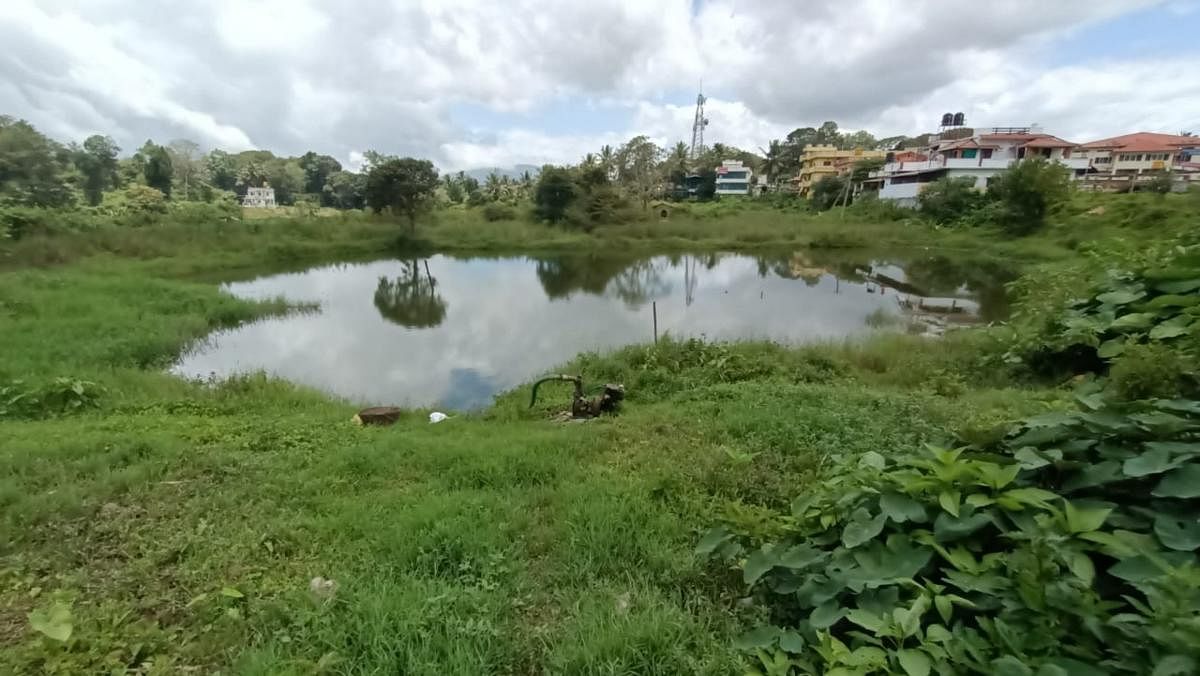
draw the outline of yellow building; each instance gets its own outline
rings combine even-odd
[[[861,149],[841,150],[832,145],[809,145],[802,152],[799,174],[791,180],[795,189],[802,197],[807,197],[813,185],[824,177],[847,173],[852,169],[855,162],[866,159],[882,159],[886,157],[886,153],[882,151],[866,150]]]

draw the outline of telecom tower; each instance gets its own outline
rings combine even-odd
[[[690,153],[690,159],[694,161],[702,154],[704,149],[703,132],[709,121],[705,116],[704,111],[704,106],[706,99],[701,91],[697,97],[696,109],[693,126],[693,132]]]

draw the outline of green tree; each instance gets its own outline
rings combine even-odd
[[[430,161],[411,158],[387,159],[378,164],[372,164],[367,177],[365,197],[367,204],[377,213],[387,209],[396,214],[403,214],[409,221],[410,231],[415,233],[416,217],[432,205],[438,184],[438,173]]]
[[[148,140],[139,152],[144,158],[143,174],[145,179],[146,185],[159,191],[169,198],[171,194],[174,174],[172,161],[167,149]]]
[[[487,176],[484,183],[483,188],[484,193],[488,200],[494,202],[500,201],[503,197],[503,187],[500,175],[493,170]]]
[[[182,190],[183,199],[194,199],[193,193],[200,187],[201,181],[200,177],[203,170],[202,156],[198,143],[185,139],[175,139],[168,144],[167,149],[170,156],[174,178]]]
[[[535,211],[539,218],[557,223],[564,219],[568,209],[574,202],[578,195],[578,189],[569,171],[563,168],[546,165],[540,173],[534,195]]]
[[[1068,198],[1070,173],[1065,167],[1058,163],[1037,158],[1024,160],[996,176],[989,190],[989,196],[1000,205],[996,217],[998,223],[1007,233],[1020,236],[1039,230],[1044,226],[1046,217],[1049,212]]]
[[[72,147],[72,159],[82,178],[82,188],[87,203],[93,206],[100,204],[104,191],[115,188],[118,182],[118,154],[120,149],[111,137],[94,135],[87,138],[80,147]]]
[[[825,211],[836,205],[843,196],[847,187],[845,178],[837,176],[825,176],[814,184],[811,190],[810,199],[813,208],[818,211]]]
[[[640,135],[633,138],[617,151],[617,161],[619,181],[625,192],[638,201],[645,210],[660,184],[658,165],[662,153],[661,149],[646,137]]]
[[[323,202],[338,209],[360,209],[364,206],[365,184],[365,175],[346,171],[340,171],[332,174],[327,178],[323,191]]]
[[[319,155],[310,150],[299,158],[299,165],[304,174],[303,192],[321,196],[330,176],[342,170],[342,166],[334,157],[327,155]]]
[[[70,205],[74,200],[70,177],[71,167],[66,149],[43,135],[27,122],[6,116],[0,116],[0,202],[29,206],[60,207]]]
[[[759,164],[766,181],[768,181],[772,184],[780,183],[783,178],[781,174],[781,170],[784,166],[785,158],[785,149],[783,143],[778,140],[771,140],[767,148],[760,148],[763,154],[763,161]]]
[[[265,168],[267,181],[275,191],[276,203],[283,205],[290,205],[295,203],[300,194],[304,192],[305,182],[305,173],[299,161],[294,159],[274,158],[266,163]]]
[[[238,168],[236,159],[228,153],[219,149],[215,149],[208,154],[204,163],[209,182],[213,187],[223,190],[232,191],[236,190],[238,179]]]
[[[864,130],[860,130],[843,136],[841,146],[846,149],[853,149],[860,148],[869,150],[875,148],[878,144],[877,139],[870,133]]]
[[[984,196],[975,187],[975,179],[971,177],[947,177],[938,180],[925,187],[918,195],[918,210],[923,217],[935,223],[945,224],[957,221],[978,209],[984,200]]]
[[[447,198],[452,204],[461,204],[466,198],[466,192],[461,179],[463,174],[460,171],[458,176],[453,176],[448,174],[443,177],[443,186],[445,190]]]

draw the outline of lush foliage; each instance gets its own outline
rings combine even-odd
[[[725,524],[706,535],[699,550],[737,562],[746,584],[768,610],[770,622],[741,639],[744,647],[756,649],[767,673],[1050,674],[1187,673],[1196,668],[1200,641],[1200,577],[1195,552],[1200,546],[1200,458],[1193,442],[1200,430],[1200,401],[1163,400],[1122,407],[1108,405],[1094,395],[1082,398],[1083,412],[1054,412],[1026,420],[996,444],[950,449],[931,446],[927,452],[839,458],[822,487],[797,499],[786,514],[730,509]]]
[[[926,451],[832,455],[833,462],[819,488],[797,498],[785,513],[731,505],[721,525],[707,534],[698,549],[734,564],[766,613],[767,622],[741,639],[768,674],[1070,674],[1188,674],[1200,666],[1200,448],[1200,406],[1193,374],[1182,370],[1196,364],[1192,309],[1200,300],[1195,250],[1183,248],[1161,266],[1113,277],[1115,284],[1068,309],[1049,333],[1066,333],[1058,347],[1092,346],[1101,362],[1114,361],[1110,388],[1098,380],[1077,391],[1078,411],[1058,410],[1028,418],[1001,435],[979,434],[955,447],[930,446]]]
[[[1050,211],[1065,201],[1068,195],[1070,175],[1069,170],[1055,162],[1035,158],[1021,161],[994,178],[988,190],[988,197],[1001,207],[995,214],[996,223],[1007,232],[1014,235],[1024,235],[1042,228]]]
[[[1195,364],[1200,356],[1200,246],[1176,246],[1151,256],[1132,270],[1108,269],[1099,275],[1084,298],[1070,302],[1064,310],[1054,305],[1033,305],[1030,311],[1018,313],[1015,319],[1018,329],[1009,360],[1027,363],[1039,372],[1072,371],[1104,371],[1107,361],[1120,357],[1140,345],[1161,345],[1170,347],[1181,356],[1181,363]],[[1161,386],[1182,385],[1196,374],[1183,371],[1162,380]],[[1162,366],[1173,361],[1150,359]],[[1027,293],[1046,293],[1031,288]],[[1143,351],[1138,360],[1147,361]]]
[[[69,151],[40,133],[25,121],[0,115],[0,206],[13,205],[35,207],[62,207],[74,203],[73,178],[69,173]]]
[[[370,166],[367,176],[365,192],[366,203],[377,213],[386,209],[407,218],[411,230],[415,231],[417,215],[432,207],[436,191],[439,184],[438,173],[430,161],[411,158],[390,158]]]
[[[554,223],[562,221],[566,216],[567,210],[577,198],[578,190],[573,178],[567,169],[547,166],[540,173],[535,190],[534,199],[536,213],[539,218]]]
[[[975,189],[975,181],[972,177],[941,178],[923,189],[918,195],[918,205],[921,216],[935,223],[944,224],[951,223],[959,220],[979,207],[984,200],[984,194]]]
[[[837,176],[826,176],[817,181],[812,188],[810,198],[813,208],[818,211],[825,211],[844,202],[849,202],[847,179]]]

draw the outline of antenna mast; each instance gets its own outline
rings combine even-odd
[[[702,84],[701,91],[697,97],[695,116],[694,118],[692,139],[689,156],[691,160],[695,161],[704,150],[703,131],[710,121],[705,117],[704,110],[704,106],[706,99],[702,93]]]

